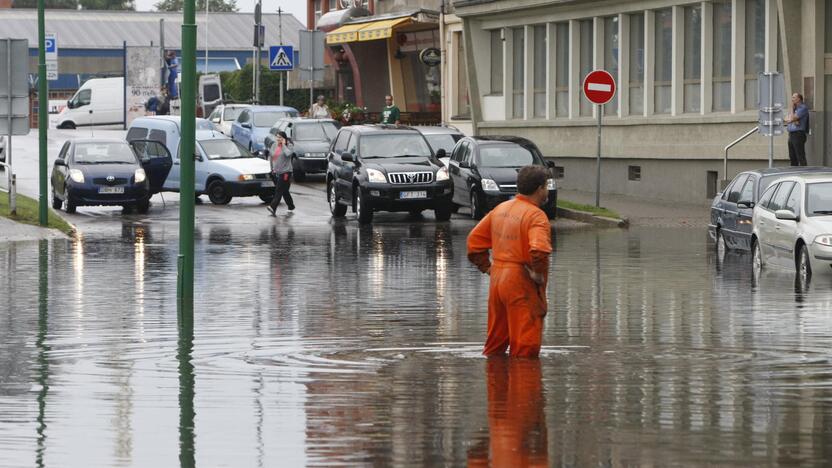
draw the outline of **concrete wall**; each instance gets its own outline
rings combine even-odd
[[[375,14],[380,15],[408,10],[421,9],[437,11],[438,12],[440,10],[441,0],[375,0]]]

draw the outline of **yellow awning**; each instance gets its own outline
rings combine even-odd
[[[327,44],[336,44],[359,41],[369,41],[389,38],[392,36],[393,28],[398,25],[408,23],[413,19],[410,17],[404,17],[395,19],[381,20],[372,22],[344,25],[326,34],[326,40]]]
[[[366,22],[361,24],[350,24],[342,26],[326,34],[326,40],[327,44],[338,44],[342,43],[353,42],[358,39],[358,31],[366,26]]]
[[[367,24],[366,26],[359,31],[359,41],[366,41],[390,38],[394,27],[401,24],[412,21],[410,17],[404,17],[395,19],[379,21]]]

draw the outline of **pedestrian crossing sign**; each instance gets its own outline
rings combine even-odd
[[[270,70],[281,71],[288,71],[293,70],[294,66],[293,63],[294,59],[293,46],[285,45],[279,45],[277,46],[270,46],[269,51],[269,66]]]

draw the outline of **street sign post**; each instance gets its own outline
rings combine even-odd
[[[0,42],[0,69],[5,68],[5,73],[0,73],[0,135],[7,135],[5,151],[6,157],[4,165],[8,172],[9,188],[8,186],[10,210],[12,214],[16,213],[16,179],[14,175],[12,156],[12,135],[25,135],[29,133],[29,124],[28,39],[5,39]],[[44,99],[40,99],[41,115],[48,106]]]
[[[783,134],[783,112],[785,105],[785,86],[783,74],[776,72],[763,72],[758,75],[759,117],[759,130],[761,134],[769,137],[769,167],[773,167],[774,143],[774,136]]]
[[[584,96],[591,102],[597,106],[597,146],[596,169],[596,187],[595,206],[600,207],[601,164],[601,133],[602,125],[603,105],[609,102],[615,96],[616,88],[616,84],[614,79],[611,74],[604,70],[594,70],[585,77],[583,84]]]
[[[294,69],[294,53],[293,46],[287,45],[279,45],[275,46],[270,46],[269,53],[269,69],[275,71],[290,71]]]
[[[58,47],[56,35],[53,33],[46,33],[45,38],[45,50],[47,74],[47,80],[54,81],[58,79]]]
[[[324,60],[323,62],[325,33],[322,31],[311,31],[301,30],[299,33],[300,50],[298,67],[300,80],[308,80],[310,85],[310,111],[314,101],[314,85],[315,81],[323,81],[324,77]]]

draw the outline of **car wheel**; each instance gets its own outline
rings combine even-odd
[[[452,203],[451,206],[451,212],[455,214],[456,213],[459,211],[460,207],[461,206],[455,203]]]
[[[479,202],[479,198],[472,189],[470,198],[471,214],[472,219],[478,220],[482,218],[484,214]]]
[[[274,197],[273,193],[269,195],[259,195],[259,198],[265,203],[270,204]]]
[[[328,183],[327,194],[327,198],[329,206],[330,211],[333,217],[340,218],[345,216],[347,210],[347,206],[339,203],[337,199],[334,180],[330,180]]]
[[[65,129],[72,129],[72,130],[76,129],[76,124],[75,126],[74,122],[69,121],[63,123],[60,128]]]
[[[52,208],[55,210],[60,210],[63,204],[63,201],[59,198],[58,198],[53,189],[52,194]]]
[[[134,206],[130,204],[124,204],[126,205],[122,205],[122,214],[125,215],[131,214],[133,212]]]
[[[363,194],[360,188],[356,186],[356,213],[358,220],[360,224],[368,224],[372,222],[373,218],[373,210],[369,202]]]
[[[136,209],[139,214],[147,214],[149,210],[150,206],[150,202],[149,198],[144,200],[140,201],[136,204]]]
[[[438,207],[434,210],[435,217],[437,221],[444,222],[450,220],[452,213],[452,209],[450,205]]]
[[[728,250],[723,234],[720,229],[717,229],[716,234],[716,240],[715,244],[716,252],[720,260],[724,258]]]
[[[223,181],[219,180],[213,180],[209,185],[207,191],[210,201],[214,204],[219,205],[223,205],[227,204],[231,201],[232,197],[228,194]]]
[[[765,264],[763,259],[760,245],[758,240],[754,239],[752,246],[752,266],[755,273],[759,273],[764,268]]]
[[[410,211],[409,209],[409,214],[414,217],[421,216],[422,210],[420,209],[411,209]]]
[[[809,255],[808,248],[805,244],[801,244],[798,252],[797,269],[798,279],[803,285],[807,285],[811,280],[812,274],[812,270]]]

